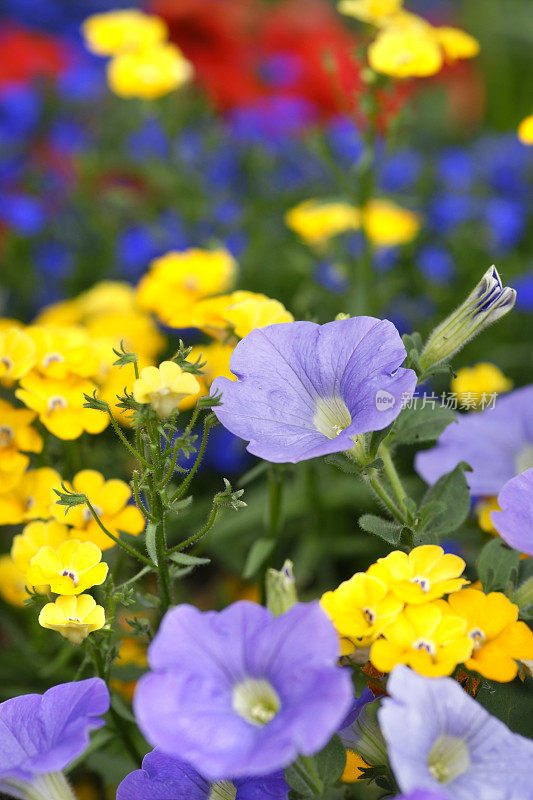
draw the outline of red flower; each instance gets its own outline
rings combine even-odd
[[[5,85],[16,83],[25,83],[37,76],[55,76],[65,67],[67,58],[65,47],[53,37],[12,25],[3,24],[0,34],[0,51],[2,55],[0,62],[0,88]]]

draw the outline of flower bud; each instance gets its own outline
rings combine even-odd
[[[493,265],[485,274],[463,303],[432,332],[420,357],[421,366],[425,370],[440,363],[447,361],[456,353],[463,348],[469,340],[509,312],[513,308],[516,297],[516,291],[509,287],[504,287],[496,269]]]
[[[266,580],[266,588],[267,606],[274,616],[279,616],[289,610],[292,606],[298,602],[292,562],[290,560],[286,560],[281,570],[268,569]]]
[[[380,729],[377,718],[378,703],[372,702],[366,705],[351,726],[343,731],[341,735],[342,741],[348,749],[356,753],[370,766],[384,766],[388,764],[386,744]]]

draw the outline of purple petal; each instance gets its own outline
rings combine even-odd
[[[284,323],[254,330],[237,345],[231,357],[230,369],[239,378],[236,382],[220,377],[213,383],[213,393],[222,392],[222,404],[213,409],[225,428],[249,442],[248,451],[273,462],[294,462],[351,449],[354,435],[386,427],[399,413],[403,396],[412,394],[416,383],[415,372],[400,368],[406,353],[399,335],[392,323],[368,317],[357,317],[320,325],[309,322]],[[350,413],[351,421],[335,438],[329,438],[315,427],[314,418],[317,412],[317,402],[333,398],[342,401]],[[377,401],[378,392],[387,400],[384,404]]]
[[[491,518],[498,532],[505,542],[515,549],[529,555],[533,555],[533,467],[507,482],[498,496],[498,503],[502,511],[495,511],[491,513]]]
[[[116,800],[185,800],[207,800],[210,791],[208,782],[203,779],[193,767],[179,759],[154,750],[143,758],[142,769],[132,772],[122,781],[117,790]]]

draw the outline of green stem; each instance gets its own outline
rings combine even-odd
[[[279,470],[273,467],[269,471],[268,477],[269,483],[268,529],[267,531],[270,538],[277,538],[281,528],[282,503],[283,497],[283,480]]]
[[[293,765],[293,767],[298,773],[301,779],[308,785],[312,792],[312,796],[317,797],[321,797],[324,791],[324,785],[319,775],[315,764],[312,758],[300,755]]]
[[[165,509],[161,492],[161,482],[163,467],[163,460],[160,447],[158,423],[148,424],[148,431],[150,438],[150,451],[152,460],[151,469],[151,508],[155,526],[155,547],[157,559],[158,583],[160,598],[160,616],[164,615],[172,603],[170,579],[165,528]]]
[[[178,544],[174,546],[167,551],[169,555],[175,552],[182,551],[200,539],[212,528],[221,509],[218,504],[214,503],[209,516],[205,524],[200,531]]]
[[[85,496],[85,502],[95,520],[103,532],[124,550],[150,568],[155,568],[155,565],[148,559],[132,547],[121,540],[113,534],[104,526],[89,499]]]
[[[151,513],[147,508],[145,504],[141,501],[140,495],[138,477],[138,471],[134,469],[133,476],[133,491],[135,500],[137,505],[139,509],[149,521],[153,522],[155,521]]]
[[[191,482],[199,467],[206,449],[209,432],[212,425],[211,416],[208,416],[205,420],[202,441],[195,462],[186,478],[185,478],[172,497],[170,502],[174,502],[183,496]]]
[[[125,724],[125,722],[111,705],[109,712],[114,724],[116,730],[123,742],[126,750],[130,756],[134,764],[139,768],[142,766],[142,757],[138,751],[128,729]]]
[[[405,518],[406,514],[405,499],[407,497],[407,493],[403,486],[391,456],[389,449],[382,444],[378,452],[379,457],[383,460],[384,468],[385,473],[397,500],[402,513]]]
[[[146,468],[150,468],[150,464],[129,442],[121,431],[119,426],[115,420],[111,411],[110,407],[108,405],[108,415],[115,432],[123,444],[134,457]]]
[[[395,504],[388,494],[377,475],[372,475],[369,479],[369,484],[375,493],[388,509],[393,517],[395,519],[399,522],[404,522],[404,517],[400,509]]]

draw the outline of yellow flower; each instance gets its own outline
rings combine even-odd
[[[131,426],[133,417],[131,411],[118,406],[119,401],[119,397],[124,395],[125,390],[132,395],[135,378],[134,366],[130,363],[122,367],[116,366],[111,367],[103,380],[102,384],[97,393],[98,398],[108,403],[114,418],[124,426]],[[138,365],[141,369],[145,366],[150,365],[143,359],[138,360]]]
[[[409,554],[399,551],[393,551],[385,557],[380,559],[367,570],[367,574],[377,577],[384,582],[395,595],[405,603],[416,604],[426,603],[458,590],[469,581],[459,577],[465,569],[465,561],[454,554],[445,553],[441,547],[436,545],[423,545],[414,548]]]
[[[164,20],[156,16],[147,15],[137,9],[123,9],[92,15],[85,20],[82,26],[82,30],[86,45],[91,52],[103,56],[108,56],[123,52],[157,44],[165,40],[168,35],[168,29]]]
[[[26,589],[26,580],[24,575],[15,565],[10,555],[2,555],[0,558],[0,596],[8,603],[14,606],[21,607],[25,606],[25,600],[30,597]]]
[[[478,523],[481,529],[485,532],[497,535],[497,532],[492,522],[491,515],[492,511],[502,511],[495,496],[482,498],[476,505],[474,510],[478,518]]]
[[[152,261],[149,272],[141,280],[138,287],[137,299],[140,306],[155,313],[163,321],[179,327],[188,324],[188,317],[191,306],[201,298],[227,291],[233,284],[236,272],[236,264],[230,253],[224,249],[210,250],[191,248],[184,251],[172,251]]]
[[[156,412],[160,418],[167,418],[178,410],[182,400],[192,395],[197,396],[200,390],[200,384],[194,375],[183,371],[181,367],[172,361],[164,361],[157,367],[145,367],[140,374],[140,378],[135,380],[133,386],[134,399],[140,403],[149,403]]]
[[[378,25],[386,23],[390,17],[396,13],[402,8],[403,0],[340,0],[337,7],[339,12],[362,21]]]
[[[518,128],[518,137],[523,144],[528,145],[533,145],[533,114],[524,119],[520,124]]]
[[[369,765],[365,762],[361,756],[349,749],[346,750],[346,764],[340,780],[345,783],[353,783],[358,781],[362,778],[364,770],[368,768]]]
[[[21,380],[20,387],[14,394],[28,407],[36,411],[42,424],[55,436],[64,440],[76,439],[85,431],[92,434],[101,433],[107,426],[109,421],[107,413],[84,407],[84,394],[92,395],[96,385],[89,380],[75,376],[71,376],[65,379],[53,379],[32,373]]]
[[[220,342],[214,342],[207,344],[197,345],[193,347],[187,360],[193,365],[199,358],[204,365],[202,368],[203,374],[195,376],[198,382],[199,388],[198,393],[182,400],[180,404],[180,410],[185,410],[193,407],[196,403],[198,397],[206,396],[209,392],[209,388],[216,377],[223,376],[232,380],[236,379],[229,367],[230,358],[234,348],[233,345]]]
[[[399,26],[391,26],[382,30],[368,48],[368,58],[370,66],[377,72],[397,78],[424,77],[433,75],[440,71],[444,61],[442,50],[436,38],[431,31],[427,31],[423,28],[415,28]]]
[[[457,394],[459,404],[467,404],[471,407],[482,405],[490,401],[492,395],[509,391],[513,386],[513,382],[507,378],[497,366],[488,362],[480,362],[474,366],[460,368],[451,382],[451,391]]]
[[[54,520],[48,521],[32,521],[24,527],[22,533],[14,537],[11,549],[11,557],[15,565],[21,573],[25,574],[30,570],[31,561],[43,547],[49,547],[56,549],[69,538],[69,532],[67,526]]]
[[[55,602],[46,604],[41,611],[39,617],[39,622],[42,627],[55,630],[72,643],[78,646],[93,631],[101,629],[105,623],[105,613],[103,608],[97,604],[92,596],[84,594],[77,596],[59,596]]]
[[[134,352],[141,358],[152,359],[161,351],[165,344],[165,340],[159,331],[153,319],[149,315],[138,310],[130,311],[109,311],[97,314],[88,318],[86,324],[87,333],[94,338],[101,337],[109,341],[109,360],[112,364],[116,359],[116,355],[112,351],[112,346],[117,347],[122,341],[127,350]]]
[[[118,538],[121,531],[136,536],[144,529],[145,521],[143,516],[136,506],[128,504],[132,494],[130,487],[123,480],[113,479],[106,481],[100,473],[94,470],[82,470],[75,475],[72,484],[72,489],[87,496],[105,528]],[[86,506],[74,506],[67,509],[65,514],[62,506],[55,504],[52,510],[55,517],[59,520],[64,520],[73,527],[71,535],[79,540],[96,544],[102,551],[114,547],[114,542],[101,530]],[[55,487],[60,488],[59,479]]]
[[[4,493],[15,487],[20,481],[29,464],[29,458],[19,451],[32,452],[41,452],[43,444],[40,434],[30,425],[36,417],[35,412],[22,409],[17,409],[4,400],[0,400],[0,490]]]
[[[102,551],[92,542],[81,542],[75,538],[64,542],[56,549],[49,546],[43,546],[32,559],[27,575],[28,581],[34,585],[49,585],[52,592],[62,595],[77,595],[94,586],[99,585],[105,581],[108,571],[108,565],[101,561]]]
[[[488,679],[503,682],[511,681],[516,677],[518,669],[516,660],[528,660],[533,658],[533,634],[527,624],[518,620],[519,609],[503,593],[493,592],[488,594],[469,588],[450,595],[448,602],[452,613],[465,619],[467,624],[467,632],[473,643],[473,652],[471,658],[465,664],[468,669],[476,671]]]
[[[450,675],[458,664],[467,660],[472,653],[473,642],[466,632],[466,621],[462,618],[443,611],[438,603],[428,603],[417,606],[407,606],[385,630],[382,638],[372,644],[370,652],[370,661],[380,672],[389,672],[398,664],[406,664],[422,675],[433,677]]]
[[[192,307],[187,325],[199,328],[212,337],[223,341],[235,336],[242,338],[254,329],[284,322],[292,322],[294,318],[279,301],[267,297],[261,294],[244,291],[237,291],[229,294],[201,300]]]
[[[296,233],[306,242],[313,245],[323,246],[330,238],[347,231],[360,229],[361,221],[361,215],[358,209],[347,203],[339,201],[329,201],[314,199],[310,199],[299,204],[288,211],[285,216],[285,221],[288,227]]]
[[[52,498],[52,487],[60,485],[60,476],[55,470],[46,467],[33,470],[29,470],[23,475],[19,484],[11,490],[5,493],[0,493],[0,524],[16,524],[35,519],[41,519],[46,520],[52,518],[52,508],[54,500]]]
[[[460,29],[447,26],[437,27],[433,29],[437,40],[443,49],[446,60],[451,63],[455,62],[456,60],[473,58],[479,54],[480,50],[479,42],[471,35]]]
[[[349,654],[357,647],[366,647],[378,637],[403,608],[403,602],[390,593],[388,586],[378,578],[362,573],[357,573],[351,579],[340,584],[336,590],[327,592],[322,596],[320,604],[333,623],[341,639],[342,654]]]
[[[29,335],[17,326],[14,326],[0,331],[0,380],[9,384],[13,381],[21,378],[33,367],[35,359],[35,346],[33,341]]]
[[[193,72],[192,66],[176,45],[169,43],[155,45],[138,50],[126,52],[116,55],[109,63],[107,73],[108,84],[111,90],[117,95],[124,98],[139,98],[147,100],[157,99],[180,87],[191,79]]]
[[[387,200],[376,199],[370,202],[363,211],[363,224],[366,235],[377,246],[390,247],[410,243],[417,235],[421,226],[421,220],[419,215],[409,210],[402,208]]]
[[[87,378],[97,374],[99,365],[99,355],[92,340],[84,329],[80,327],[32,326],[27,329],[27,333],[33,340],[35,344],[35,361],[34,370],[45,377],[61,380],[74,375]]]

